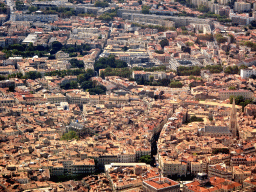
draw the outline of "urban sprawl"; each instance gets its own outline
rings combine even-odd
[[[256,0],[0,0],[0,192],[64,192],[68,191],[87,192],[232,192],[256,192]]]

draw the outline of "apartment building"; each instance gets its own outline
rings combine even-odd
[[[245,90],[242,89],[238,90],[220,90],[219,92],[219,96],[220,100],[225,100],[230,98],[230,96],[235,96],[233,97],[241,96],[246,99],[253,99],[254,97],[253,92],[249,91],[250,90]]]
[[[183,162],[180,161],[176,159],[175,161],[174,159],[164,156],[159,156],[159,166],[161,167],[164,176],[186,176],[187,174],[187,163]]]
[[[227,166],[223,163],[219,163],[221,164],[209,165],[208,166],[208,176],[211,177],[218,177],[230,180],[232,180],[233,176],[232,175],[232,168]]]
[[[44,98],[48,100],[47,101],[53,104],[56,103],[66,102],[66,97],[63,95],[59,93],[57,94],[50,94],[52,95],[48,94],[46,94],[45,93]]]
[[[29,21],[38,22],[36,21],[43,22],[50,22],[57,21],[58,19],[58,15],[52,15],[48,14],[50,15],[40,14],[27,14],[17,13],[13,13],[15,14],[11,14],[11,20],[14,21]]]
[[[137,80],[144,78],[142,79],[149,81],[152,76],[154,80],[165,79],[167,76],[165,72],[153,72],[137,71],[133,71],[132,75],[132,79],[133,77],[136,81]]]
[[[234,11],[241,13],[242,12],[246,11],[250,11],[251,9],[251,5],[252,4],[241,1],[239,2],[238,0],[236,3],[235,1],[234,7]]]
[[[52,177],[53,176],[59,176],[67,174],[74,175],[72,176],[78,175],[82,175],[80,174],[86,175],[95,173],[95,164],[93,159],[84,159],[82,160],[77,161],[75,160],[61,160],[57,163],[50,167]]]
[[[148,192],[179,192],[180,190],[180,184],[177,182],[170,179],[166,177],[157,177],[155,178],[143,181],[143,191]]]
[[[202,162],[191,162],[190,165],[191,163],[191,167],[190,171],[191,169],[191,174],[193,175],[197,175],[199,173],[206,172],[207,168],[207,163],[200,161]]]
[[[256,75],[256,69],[241,69],[240,71],[240,75],[243,79],[248,78],[253,75]]]
[[[12,80],[4,80],[0,81],[0,88],[4,88],[12,86],[15,86],[15,82]]]

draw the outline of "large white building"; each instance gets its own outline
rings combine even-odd
[[[256,70],[254,69],[241,69],[240,71],[240,75],[243,79],[248,78],[252,75],[256,75]]]
[[[250,11],[251,9],[251,4],[250,3],[242,2],[235,2],[234,7],[234,11],[241,12],[239,13],[246,11]]]
[[[179,59],[171,58],[169,62],[169,68],[176,71],[180,66],[189,67],[198,66],[202,66],[202,65],[198,60],[194,59],[188,59],[190,58],[184,59]]]
[[[50,22],[57,21],[58,19],[58,15],[53,14],[49,15],[39,14],[27,14],[15,13],[11,15],[11,20],[14,21],[30,21],[37,22],[35,21],[44,22]]]

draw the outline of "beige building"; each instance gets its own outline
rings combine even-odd
[[[240,89],[241,90],[220,90],[219,92],[219,96],[220,100],[225,100],[230,98],[230,96],[235,96],[235,97],[239,96],[243,96],[246,99],[252,99],[254,97],[252,92],[248,90],[244,90]]]
[[[252,167],[248,166],[249,167],[242,165],[238,165],[240,166],[234,166],[233,169],[233,177],[234,181],[239,183],[243,183],[244,180],[250,176],[251,176],[252,172],[251,174]]]
[[[166,156],[159,156],[159,165],[162,170],[163,175],[166,176],[186,176],[187,174],[187,163],[182,162],[178,160],[174,160]]]
[[[66,97],[63,95],[59,93],[58,94],[46,95],[44,95],[44,98],[48,100],[47,101],[53,104],[55,103],[66,102]]]
[[[165,177],[158,177],[156,178],[155,178],[143,181],[143,191],[146,192],[159,192],[157,191],[166,192],[179,192],[180,190],[180,184],[177,182]]]
[[[232,180],[232,171],[231,167],[226,166],[224,163],[219,163],[221,164],[209,165],[208,168],[208,176],[211,177],[218,177],[230,180]]]

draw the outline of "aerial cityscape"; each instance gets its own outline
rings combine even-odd
[[[256,192],[256,1],[248,0],[0,0],[0,192],[64,192],[69,191],[88,192]]]

